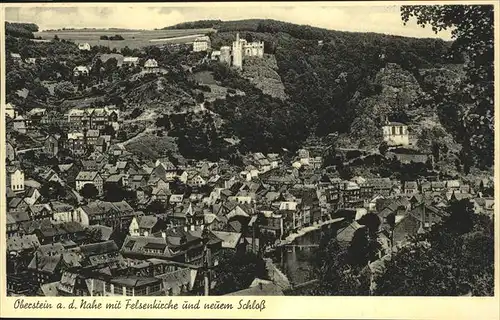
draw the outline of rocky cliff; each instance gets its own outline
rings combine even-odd
[[[261,90],[266,94],[283,100],[287,99],[284,86],[277,71],[278,68],[275,56],[271,55],[265,54],[263,58],[250,57],[246,58],[244,64],[243,77],[247,78],[255,87]]]

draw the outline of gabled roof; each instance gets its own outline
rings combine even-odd
[[[97,177],[99,175],[97,171],[80,171],[76,178],[77,181],[94,181]]]
[[[36,248],[40,246],[40,243],[36,235],[25,235],[23,236],[12,236],[8,238],[7,239],[7,251],[11,252],[12,251],[19,251],[32,249]]]
[[[220,239],[222,240],[222,247],[224,248],[228,248],[235,249],[239,242],[243,234],[235,232],[217,231],[212,231],[212,233]]]
[[[155,216],[141,216],[137,217],[137,222],[139,226],[139,228],[150,229],[154,227],[158,222],[158,218]]]

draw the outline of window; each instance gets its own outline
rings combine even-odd
[[[113,292],[114,294],[123,295],[123,287],[116,285],[114,285]]]
[[[161,289],[161,285],[160,283],[152,286],[151,285],[149,292],[151,293],[155,293],[160,291]]]
[[[127,287],[126,290],[126,296],[132,296],[134,295],[133,292],[134,291],[133,288],[131,288]]]
[[[135,292],[135,296],[145,296],[147,295],[146,288],[139,288],[141,289],[136,289]]]

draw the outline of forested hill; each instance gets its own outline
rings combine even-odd
[[[345,133],[349,132],[353,121],[362,111],[361,104],[369,97],[378,95],[382,88],[375,80],[377,73],[388,64],[397,64],[406,72],[410,72],[419,82],[423,81],[420,70],[425,69],[441,68],[449,64],[459,64],[463,61],[451,52],[452,43],[437,39],[421,39],[372,33],[341,32],[271,20],[260,20],[255,19],[236,21],[205,21],[184,23],[181,27],[214,27],[218,32],[211,34],[212,44],[214,48],[229,44],[234,40],[236,32],[249,41],[255,40],[264,41],[265,53],[275,55],[278,67],[278,72],[288,97],[286,109],[288,109],[289,119],[274,119],[271,114],[281,118],[283,113],[268,113],[266,106],[262,106],[262,115],[257,107],[251,105],[252,113],[251,118],[271,117],[270,123],[275,121],[281,125],[271,126],[269,130],[275,127],[277,132],[268,132],[257,130],[270,139],[283,135],[283,128],[296,129],[290,123],[296,123],[298,119],[290,119],[291,115],[297,115],[305,125],[304,137],[312,134],[323,136],[333,132]],[[278,150],[283,141],[266,141],[265,146]],[[388,114],[378,114],[380,119],[401,112],[385,109]],[[262,126],[257,122],[254,129]],[[298,147],[303,141],[297,141]],[[290,147],[290,140],[285,142]],[[289,121],[290,125],[282,122]]]

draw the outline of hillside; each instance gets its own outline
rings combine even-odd
[[[274,55],[266,54],[263,59],[252,57],[246,59],[244,64],[243,77],[247,79],[257,88],[261,90],[265,94],[284,100],[286,99],[285,89],[280,76],[277,71],[278,69],[277,63]]]
[[[187,47],[177,50],[169,48],[147,47],[134,53],[142,59],[155,57],[165,73],[153,76],[140,74],[140,70],[118,71],[112,66],[104,65],[107,79],[104,90],[105,98],[122,97],[126,106],[153,109],[156,114],[191,111],[202,102],[206,103],[205,107],[222,119],[224,127],[218,131],[219,138],[238,137],[238,151],[283,152],[283,148],[293,152],[302,146],[308,138],[319,141],[333,133],[338,136],[338,145],[375,148],[381,141],[381,126],[385,119],[408,123],[414,140],[426,153],[436,144],[446,147],[455,159],[465,141],[461,135],[458,113],[451,108],[438,110],[429,99],[439,90],[457,90],[463,80],[462,59],[453,50],[452,44],[438,39],[421,39],[370,33],[342,32],[269,20],[252,19],[239,21],[214,21],[192,22],[166,29],[213,28],[218,32],[210,33],[213,48],[231,44],[237,32],[248,41],[264,41],[265,58],[246,59],[242,73],[221,64],[205,61],[203,53],[191,53]],[[7,42],[8,53],[26,51],[43,57],[56,50],[69,60],[70,65],[64,66],[51,62],[66,73],[72,65],[89,62],[95,53],[81,54],[71,42],[32,43],[28,40],[13,41],[10,37]],[[7,83],[9,88],[21,89],[32,81],[27,74],[19,76],[19,71],[8,68]],[[50,74],[40,81],[61,79],[60,74]],[[95,74],[95,81],[100,82],[102,76]],[[186,132],[193,135],[197,132],[194,128]],[[36,81],[28,89],[38,88]],[[86,88],[86,92],[94,92],[94,88]],[[105,48],[94,47],[97,53]],[[48,73],[55,68],[47,66]],[[191,145],[187,136],[186,145]],[[203,153],[190,152],[199,156]],[[450,112],[457,114],[450,118]]]

